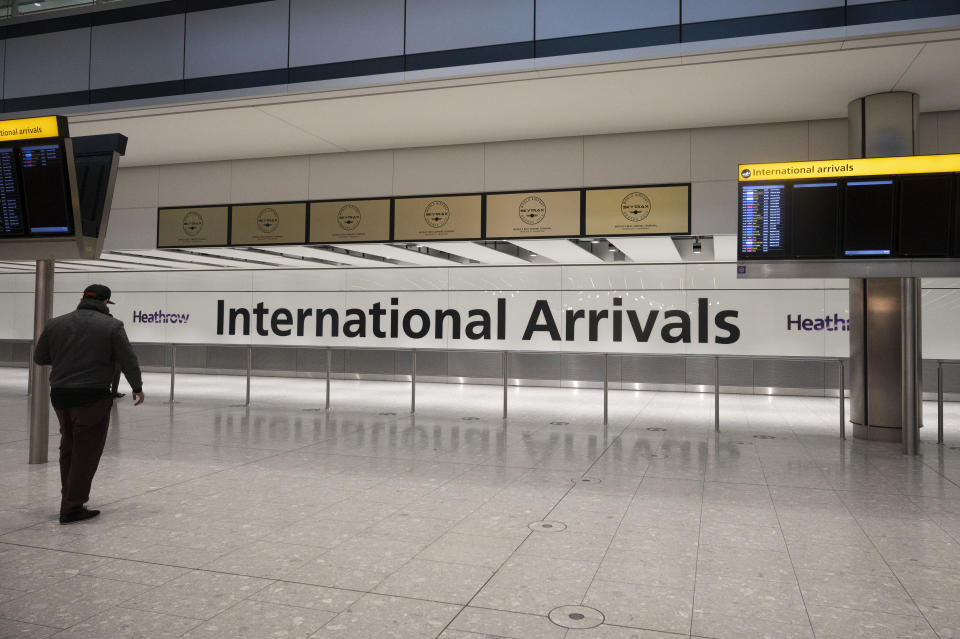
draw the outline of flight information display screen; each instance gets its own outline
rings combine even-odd
[[[791,253],[798,258],[827,258],[836,257],[838,246],[839,182],[814,183],[794,184],[792,188],[791,208],[795,212],[791,236]]]
[[[783,241],[785,237],[784,223],[786,218],[785,203],[785,184],[774,185],[745,185],[741,187],[740,200],[740,254],[751,256],[764,256],[772,254],[782,254],[785,249]]]
[[[846,186],[846,196],[844,216],[844,255],[849,256],[867,256],[890,255],[893,249],[894,205],[894,184],[892,180],[867,180],[865,181],[847,181]]]
[[[17,175],[14,148],[0,148],[0,237],[21,236],[25,234],[25,222]]]
[[[23,198],[28,204],[29,233],[48,235],[73,233],[73,214],[66,186],[66,178],[63,151],[59,144],[44,144],[33,146],[21,146],[20,151],[20,165],[23,188]]]
[[[950,234],[943,231],[950,228],[953,193],[953,182],[951,175],[943,176],[925,176],[905,178],[901,181],[899,201],[900,208],[899,241],[900,253],[907,256],[940,257],[948,257],[950,249]]]

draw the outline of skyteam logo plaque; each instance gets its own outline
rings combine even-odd
[[[536,225],[543,221],[547,212],[547,208],[544,200],[536,196],[530,196],[523,199],[519,206],[519,217],[523,223],[531,226]]]
[[[190,237],[195,237],[201,232],[204,222],[203,216],[194,211],[189,211],[184,217],[182,223],[182,227],[185,234]]]
[[[641,222],[647,218],[652,211],[652,203],[648,196],[641,192],[637,191],[628,194],[621,202],[621,212],[624,218],[632,222]]]
[[[256,220],[257,225],[261,232],[269,234],[271,233],[275,233],[279,227],[280,218],[276,210],[272,208],[264,208],[259,213]]]
[[[434,228],[440,228],[447,224],[450,218],[450,210],[446,203],[440,200],[434,200],[427,205],[424,212],[424,218],[427,224]]]

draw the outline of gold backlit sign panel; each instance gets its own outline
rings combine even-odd
[[[395,198],[394,239],[400,241],[421,241],[451,239],[479,239],[481,235],[481,195],[460,196],[411,198]]]
[[[486,209],[486,238],[516,238],[562,236],[578,236],[580,232],[580,191],[571,191],[530,192],[488,195]]]
[[[306,203],[268,204],[234,206],[232,212],[231,245],[242,245],[291,244],[306,242]]]
[[[815,161],[750,164],[739,164],[739,182],[799,180],[825,178],[859,177],[885,175],[922,174],[960,172],[960,153],[939,155],[891,157],[877,158],[861,158]]]
[[[158,248],[168,248],[198,246],[226,246],[228,238],[228,206],[214,207],[169,208],[158,210],[158,227],[157,244]]]
[[[318,202],[310,202],[310,243],[367,242],[390,241],[390,199],[376,199],[374,200],[353,200]]]
[[[39,117],[0,121],[0,141],[33,139],[58,137],[60,133],[57,116]]]
[[[642,187],[586,190],[586,235],[636,235],[689,234],[689,184],[680,186]]]

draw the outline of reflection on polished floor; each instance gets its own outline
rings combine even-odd
[[[333,381],[331,411],[323,411],[323,381],[255,377],[252,407],[242,408],[243,378],[178,376],[178,403],[167,405],[167,376],[146,375],[147,404],[136,409],[121,399],[90,504],[104,512],[97,520],[61,527],[55,520],[59,486],[57,465],[27,466],[25,371],[0,368],[0,637],[124,638],[145,637],[266,637],[600,639],[701,637],[740,638],[960,637],[960,405],[947,405],[947,446],[935,445],[936,407],[929,405],[920,458],[904,457],[899,446],[838,439],[837,399],[727,395],[721,398],[722,433],[713,435],[713,396],[662,392],[611,392],[609,427],[603,427],[600,390],[510,388],[510,418],[503,421],[499,387],[423,384],[418,387],[416,417],[409,414],[409,384]]]

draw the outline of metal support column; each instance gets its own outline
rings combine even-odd
[[[411,354],[411,414],[415,413],[416,407],[416,387],[417,365],[417,354],[416,349],[412,349]]]
[[[29,464],[47,463],[48,459],[49,415],[49,367],[35,365],[32,358],[29,363],[33,381],[30,408],[30,431]],[[54,271],[55,267],[54,260],[36,260],[36,267],[34,310],[34,345],[52,314],[53,302]]]
[[[331,398],[330,397],[331,372],[332,366],[332,352],[329,346],[326,350],[326,381],[325,404],[325,409],[329,411]]]
[[[251,388],[252,360],[252,346],[248,345],[246,349],[247,360],[246,373],[246,383],[245,406],[250,406]]]
[[[846,440],[846,425],[845,402],[845,388],[844,363],[842,359],[838,360],[839,369],[839,378],[838,382],[839,398],[840,430],[840,435],[842,440]]]
[[[719,414],[720,402],[720,380],[719,357],[715,356],[715,368],[714,403],[715,432],[720,432],[720,418]]]
[[[903,453],[909,455],[916,455],[918,451],[919,433],[922,406],[919,400],[920,387],[920,362],[919,358],[920,346],[920,285],[919,278],[901,278],[901,325],[902,329],[901,354],[901,416]]]
[[[603,423],[604,425],[608,424],[608,354],[604,352],[603,359]]]
[[[503,391],[503,419],[507,419],[508,413],[508,354],[505,350],[502,354]]]
[[[32,395],[33,391],[33,385],[34,381],[33,376],[34,372],[33,363],[34,349],[34,345],[35,344],[31,343],[29,351],[29,358],[27,364],[28,375],[27,386],[27,394],[28,396]]]
[[[937,441],[940,446],[944,443],[944,395],[943,372],[943,362],[938,360],[937,381],[937,396],[938,418],[938,437]]]
[[[174,404],[176,367],[176,361],[177,347],[175,343],[172,346],[172,351],[170,375],[169,403]]]

